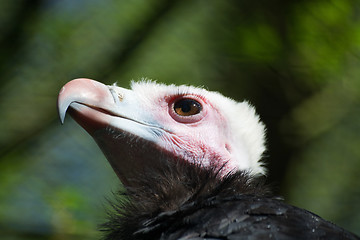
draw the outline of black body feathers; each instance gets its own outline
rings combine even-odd
[[[127,240],[134,239],[162,239],[166,240],[179,239],[328,239],[360,239],[356,236],[308,211],[285,204],[279,198],[271,197],[269,189],[261,178],[252,178],[248,172],[234,172],[221,178],[218,176],[219,170],[207,169],[192,164],[180,163],[169,164],[173,161],[165,161],[169,163],[159,167],[153,167],[142,176],[135,179],[137,184],[118,194],[116,203],[112,203],[113,210],[109,212],[109,221],[102,226],[106,240],[119,239]]]

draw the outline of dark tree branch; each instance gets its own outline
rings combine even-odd
[[[0,46],[2,46],[0,52],[0,83],[11,78],[6,77],[12,69],[10,66],[14,65],[13,60],[18,54],[28,39],[27,36],[26,30],[29,26],[33,25],[37,18],[39,12],[42,6],[43,0],[22,0],[21,5],[18,10],[13,16],[11,22],[11,27],[7,28],[5,27],[6,31],[1,32],[0,37]],[[4,84],[0,84],[0,90],[3,85]]]
[[[103,70],[98,72],[100,73],[94,78],[100,79],[104,82],[113,74],[116,72],[119,73],[119,66],[123,65],[132,55],[137,48],[143,43],[147,40],[147,39],[166,16],[176,7],[179,2],[184,3],[184,1],[172,0],[164,0],[157,4],[158,9],[150,12],[148,16],[144,18],[144,20],[139,27],[134,27],[132,32],[127,35],[123,45],[125,47],[119,50],[113,55],[109,57],[109,61],[104,65],[99,68]]]

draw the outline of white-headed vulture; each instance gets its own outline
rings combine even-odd
[[[112,208],[108,221],[101,226],[106,239],[167,239],[308,239],[360,239],[360,238],[308,211],[286,204],[280,198],[272,196],[269,189],[265,184],[263,177],[266,172],[261,161],[262,155],[265,150],[265,129],[253,107],[246,102],[237,102],[218,93],[190,86],[165,85],[145,80],[131,83],[131,91],[114,85],[108,86],[89,79],[76,79],[66,84],[60,91],[58,99],[58,109],[62,123],[67,112],[92,136],[101,149],[126,189],[118,193],[115,201],[110,203]]]

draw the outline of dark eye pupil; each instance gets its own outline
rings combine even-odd
[[[184,112],[188,112],[190,111],[192,106],[190,106],[195,104],[191,103],[183,101],[184,102],[179,103],[181,104],[181,110]]]
[[[174,104],[174,109],[177,114],[183,116],[189,116],[197,114],[202,110],[202,107],[200,103],[195,100],[191,99],[182,99],[180,100]]]

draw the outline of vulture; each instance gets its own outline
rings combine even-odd
[[[131,89],[120,88],[116,84],[109,86],[93,80],[83,78],[70,81],[61,90],[58,97],[58,110],[62,124],[67,113],[92,136],[106,157],[123,186],[122,190],[116,193],[114,199],[110,201],[107,222],[101,225],[105,240],[152,239],[170,240],[175,239],[223,239],[360,239],[356,235],[306,210],[287,204],[280,198],[273,195],[264,180],[266,172],[262,159],[265,148],[265,128],[254,108],[247,101],[237,102],[218,93],[191,86],[164,85],[145,79],[131,84]]]

